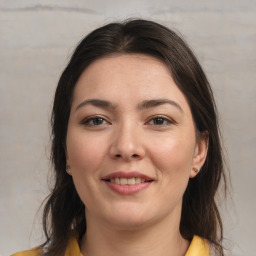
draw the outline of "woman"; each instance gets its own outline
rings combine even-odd
[[[147,20],[132,20],[121,23],[112,23],[95,30],[83,39],[77,47],[61,77],[56,91],[52,115],[52,158],[55,175],[55,185],[45,205],[43,221],[46,242],[37,249],[19,253],[14,255],[85,255],[89,256],[114,255],[223,255],[222,238],[222,223],[215,200],[215,195],[221,179],[225,180],[216,109],[211,89],[202,68],[190,49],[178,35],[162,25]]]

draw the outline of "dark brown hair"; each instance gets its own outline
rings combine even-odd
[[[185,239],[191,240],[194,234],[207,239],[214,244],[219,255],[223,255],[222,241],[223,237],[222,223],[216,203],[216,192],[222,177],[226,185],[223,164],[223,158],[222,154],[216,108],[211,88],[199,63],[187,44],[173,31],[155,22],[144,20],[130,20],[120,23],[112,23],[99,28],[90,33],[79,43],[61,76],[56,90],[51,120],[52,128],[52,161],[54,169],[54,186],[48,198],[44,209],[43,224],[46,237],[46,242],[42,245],[44,249],[44,256],[63,255],[69,237],[74,234],[81,237],[86,230],[85,207],[77,193],[71,176],[66,173],[66,158],[65,151],[67,130],[74,88],[82,72],[94,61],[105,56],[116,54],[125,54],[136,53],[149,55],[159,59],[165,63],[178,87],[184,94],[191,109],[196,128],[198,134],[203,134],[206,130],[209,135],[209,146],[206,161],[198,175],[189,181],[187,188],[184,194],[180,227],[180,232]]]

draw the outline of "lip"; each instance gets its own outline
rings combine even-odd
[[[103,177],[102,180],[111,190],[119,194],[124,195],[129,195],[137,193],[147,188],[153,183],[154,179],[148,176],[138,172],[133,172],[135,171],[127,172],[122,171],[118,172],[115,172],[110,174]],[[113,179],[118,177],[119,178],[127,178],[127,179],[135,177],[143,179],[145,179],[146,182],[134,184],[135,185],[123,185],[109,182],[110,179]]]
[[[129,179],[130,178],[137,177],[143,179],[145,179],[145,181],[153,181],[154,179],[146,175],[139,172],[133,171],[129,172],[119,171],[120,172],[115,172],[107,175],[103,177],[102,176],[102,180],[108,180],[119,177],[120,178],[125,178]]]

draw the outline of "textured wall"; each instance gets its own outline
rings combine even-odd
[[[34,218],[42,199],[47,193],[46,177],[49,170],[49,128],[48,124],[54,89],[59,76],[76,44],[85,34],[100,25],[118,19],[130,17],[150,18],[176,29],[182,33],[195,51],[207,73],[214,89],[222,118],[222,126],[233,183],[233,204],[228,203],[229,213],[224,212],[226,236],[232,249],[232,255],[242,255],[249,256],[256,255],[256,209],[255,190],[256,170],[255,166],[256,148],[256,84],[256,5],[255,0],[218,0],[214,1],[198,0],[185,1],[181,0],[143,0],[117,1],[47,0],[43,1],[27,0],[0,0],[0,145],[0,256],[7,255],[15,251],[28,248],[37,244],[42,238],[40,231],[40,213],[35,222]]]

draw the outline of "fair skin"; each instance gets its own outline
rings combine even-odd
[[[179,231],[179,226],[181,214],[182,198],[189,179],[197,175],[193,168],[200,169],[205,161],[207,150],[207,138],[201,139],[196,137],[194,124],[191,112],[186,99],[173,80],[165,64],[152,57],[140,54],[129,54],[105,57],[94,62],[83,72],[75,87],[67,133],[66,146],[67,163],[70,167],[70,171],[77,191],[86,208],[87,231],[80,243],[81,251],[84,255],[110,256],[147,255],[171,255],[176,256],[185,254],[190,243],[183,239]]]

